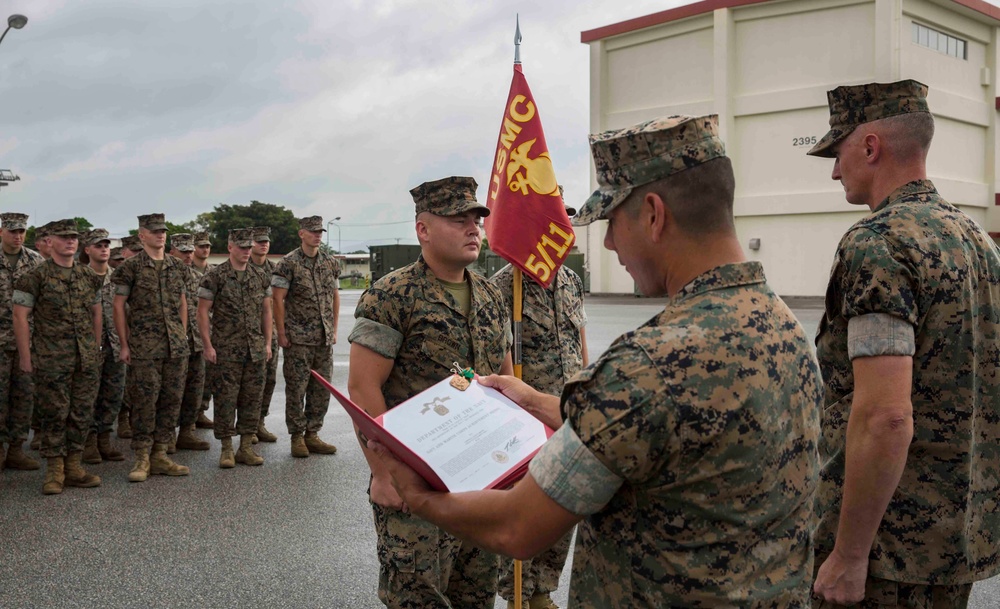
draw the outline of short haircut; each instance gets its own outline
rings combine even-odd
[[[733,206],[735,191],[735,180],[731,160],[727,157],[719,157],[651,183],[635,188],[623,205],[625,212],[632,218],[636,217],[640,208],[640,203],[647,193],[655,193],[663,199],[681,230],[689,235],[698,236],[732,232],[735,228],[733,216]]]
[[[903,160],[909,160],[915,158],[925,158],[929,149],[935,130],[933,115],[928,112],[915,112],[897,115],[876,121],[879,133],[882,137],[885,146],[889,151],[892,157]]]

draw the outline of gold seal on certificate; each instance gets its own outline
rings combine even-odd
[[[492,457],[494,461],[501,464],[506,463],[509,459],[507,453],[503,451],[497,450],[492,453]]]

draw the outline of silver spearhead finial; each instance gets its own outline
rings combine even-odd
[[[519,46],[522,38],[519,27],[519,14],[516,17],[516,29],[514,39],[515,52],[514,59],[514,64],[521,64],[520,55],[520,50]]]

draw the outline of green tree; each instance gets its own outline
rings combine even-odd
[[[211,211],[201,214],[190,224],[197,230],[206,230],[212,234],[213,252],[224,254],[227,250],[228,233],[230,229],[260,226],[269,226],[271,230],[271,254],[286,254],[300,245],[298,234],[298,222],[292,211],[282,206],[265,203],[254,200],[248,205],[236,205],[220,204]]]

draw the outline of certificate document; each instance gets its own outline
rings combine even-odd
[[[506,487],[526,474],[528,463],[553,432],[532,415],[494,389],[482,387],[474,378],[465,391],[455,388],[447,378],[374,419],[314,372],[314,376],[324,384],[351,415],[364,437],[373,437],[385,445],[399,458],[415,469],[436,489],[454,492]]]

